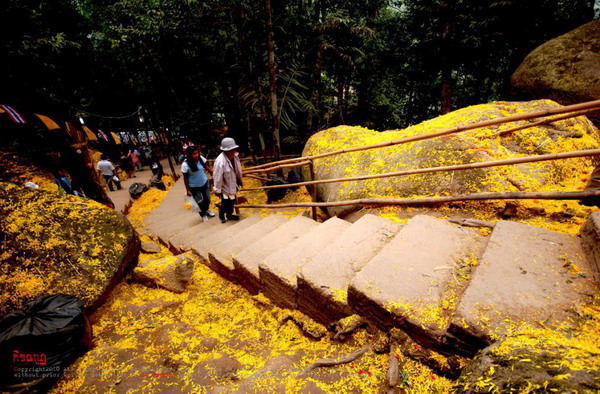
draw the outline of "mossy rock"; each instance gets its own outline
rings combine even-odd
[[[538,155],[599,147],[598,132],[587,118],[580,117],[517,131],[501,137],[498,133],[529,122],[525,121],[478,129],[449,136],[380,148],[337,155],[315,160],[316,179],[344,178],[430,167],[446,166]],[[575,186],[569,182],[589,173],[593,160],[585,157],[567,160],[531,163],[509,166],[374,179],[360,181],[323,184],[317,186],[317,196],[320,201],[336,201],[357,199],[426,197],[478,193],[483,192],[573,190]],[[507,116],[560,107],[549,99],[527,102],[497,102],[464,108],[403,130],[394,130],[379,132],[360,127],[340,126],[322,131],[309,138],[302,156],[316,155],[336,150],[385,142],[423,134],[427,134],[473,123]],[[328,214],[342,216],[360,208],[356,206],[328,208]]]
[[[41,296],[59,293],[72,295],[81,299],[89,312],[102,303],[110,291],[135,265],[140,248],[140,241],[134,229],[125,216],[94,201],[64,194],[23,187],[8,183],[0,183],[0,238],[0,254],[1,258],[0,275],[0,318],[13,311],[21,308],[25,303]]]
[[[499,342],[481,351],[463,371],[454,389],[456,393],[500,392],[563,392],[595,393],[600,391],[600,372],[598,368],[600,357],[597,338],[600,324],[597,314],[598,297],[590,303],[580,306],[570,322],[551,327],[551,322],[540,322],[534,327],[523,327]]]
[[[600,20],[595,20],[545,43],[538,47],[529,54],[511,77],[512,90],[515,96],[529,99],[534,98],[549,98],[565,105],[600,99],[600,33]],[[600,117],[597,113],[589,116],[596,125],[600,125]]]

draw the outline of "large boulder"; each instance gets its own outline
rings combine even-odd
[[[0,258],[0,318],[21,307],[27,302],[41,296],[59,293],[72,295],[81,299],[87,311],[93,310],[103,302],[111,290],[135,265],[140,248],[140,241],[134,229],[125,216],[94,201],[64,194],[22,187],[9,183],[0,183]]]
[[[502,135],[498,132],[528,123],[525,121],[483,128],[450,136],[386,147],[331,156],[315,160],[315,173],[318,180],[376,174],[428,167],[445,166],[593,148],[599,148],[598,132],[591,122],[582,116]],[[518,191],[575,190],[574,181],[586,176],[591,170],[592,162],[590,158],[579,158],[552,162],[548,161],[500,167],[364,180],[360,181],[322,184],[317,186],[317,196],[320,201],[334,201],[373,198],[397,198],[465,194],[481,192]],[[546,109],[561,107],[551,100],[538,100],[529,102],[497,102],[464,108],[405,129],[379,132],[359,127],[341,126],[321,131],[310,138],[303,152],[303,157],[348,148],[395,140],[405,137],[431,133],[481,121]],[[358,206],[328,207],[328,214],[343,216],[359,208]]]
[[[543,44],[530,53],[512,76],[511,83],[514,95],[521,99],[548,98],[565,105],[581,102],[600,99],[600,20],[595,20]],[[589,115],[596,125],[600,125],[600,115]]]

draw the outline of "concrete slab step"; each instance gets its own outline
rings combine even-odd
[[[209,250],[216,245],[236,238],[238,234],[262,220],[264,218],[258,214],[245,218],[239,222],[231,221],[225,222],[213,227],[214,231],[213,234],[203,238],[194,240],[191,243],[191,249],[195,254],[199,256],[199,260],[204,264],[210,267]]]
[[[222,223],[215,217],[199,224],[188,228],[175,234],[168,239],[168,248],[178,255],[191,249],[194,242],[206,238],[218,231],[222,230],[228,226],[227,223]],[[234,222],[230,222],[230,225]]]
[[[304,216],[296,216],[281,225],[273,231],[258,240],[234,255],[232,261],[236,271],[238,282],[252,294],[257,294],[261,288],[261,284],[259,274],[259,264],[268,256],[275,251],[287,248],[289,244],[300,237],[305,234],[313,228],[318,226],[317,222]]]
[[[443,339],[449,324],[453,311],[468,283],[468,272],[474,266],[485,242],[484,238],[476,230],[460,227],[429,216],[419,215],[412,218],[388,244],[354,278],[349,288],[348,301],[353,309],[382,328],[400,327],[423,346],[444,350]]]
[[[210,247],[209,252],[210,267],[221,276],[231,281],[237,281],[237,273],[233,272],[235,268],[232,260],[233,256],[276,229],[288,220],[282,215],[272,215],[264,218],[243,231],[237,233],[234,237],[230,237]]]
[[[297,304],[301,311],[322,324],[329,325],[340,319],[353,313],[347,303],[347,292],[350,282],[356,273],[362,269],[401,228],[399,224],[378,216],[370,215],[365,215],[353,224],[345,231],[330,245],[324,249],[303,266],[297,278]]]
[[[589,301],[589,296],[599,291],[591,277],[591,269],[588,261],[584,258],[578,238],[517,222],[500,221],[496,224],[485,250],[466,290],[461,298],[448,330],[447,341],[460,349],[468,350],[472,354],[493,342],[502,335],[522,323],[553,325],[568,320],[579,302]]]
[[[259,264],[259,275],[262,287],[261,291],[278,306],[293,309],[297,308],[296,296],[297,286],[297,276],[302,266],[323,249],[330,244],[344,231],[350,227],[351,223],[341,219],[333,217],[313,228],[304,235],[296,239],[286,247],[278,250],[265,258],[263,262]]]

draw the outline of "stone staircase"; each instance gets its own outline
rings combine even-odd
[[[446,354],[472,355],[521,323],[540,324],[557,323],[568,319],[576,306],[598,292],[600,249],[599,212],[593,214],[584,227],[582,239],[515,222],[501,221],[496,224],[490,236],[484,236],[477,230],[424,215],[415,216],[403,225],[377,216],[367,215],[352,223],[334,217],[320,224],[302,215],[289,219],[277,214],[265,217],[252,215],[238,222],[221,223],[217,218],[202,223],[198,215],[183,208],[184,186],[178,181],[157,209],[146,218],[144,231],[157,237],[175,252],[193,251],[201,261],[223,277],[239,284],[253,294],[261,292],[279,306],[299,310],[320,323],[330,325],[342,318],[356,313],[385,330],[395,326],[401,328],[420,344]]]

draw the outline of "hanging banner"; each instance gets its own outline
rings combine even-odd
[[[98,139],[96,136],[87,126],[83,125],[82,127],[89,141],[97,141]]]
[[[43,115],[37,114],[33,114],[36,116],[42,121],[49,131],[50,130],[59,129],[61,128],[58,124],[48,117]]]
[[[72,137],[75,142],[78,143],[85,142],[85,138],[84,138],[82,133],[78,130],[68,121],[65,122],[68,134]]]
[[[129,138],[128,134],[124,132],[120,132],[119,134],[120,138],[123,143],[128,144],[129,142]]]
[[[102,139],[103,139],[107,142],[109,141],[108,136],[103,132],[99,129],[98,128],[98,133]]]
[[[153,130],[148,130],[147,132],[148,136],[148,140],[153,143],[156,142],[156,138],[155,134]]]
[[[159,134],[165,144],[169,144],[169,141],[165,133],[161,133]]]
[[[145,131],[138,131],[138,139],[141,144],[145,144],[147,141],[147,137]]]
[[[112,132],[109,133],[112,135],[112,136],[114,140],[117,145],[121,144],[121,140],[117,135],[116,133]]]
[[[1,109],[9,115],[13,122],[18,123],[27,123],[23,117],[15,110],[12,107],[5,105],[0,104],[0,109]]]

